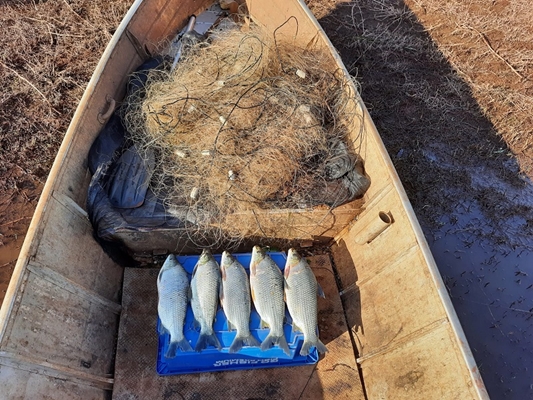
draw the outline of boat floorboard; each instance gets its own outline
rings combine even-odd
[[[159,376],[156,372],[156,358],[158,337],[156,332],[157,300],[156,280],[159,269],[126,269],[124,274],[123,305],[117,345],[113,399],[143,399],[150,398],[173,399],[209,399],[213,398],[250,399],[364,399],[363,390],[350,337],[330,260],[328,255],[320,255],[310,258],[311,265],[326,296],[325,300],[319,297],[319,326],[321,339],[329,350],[316,365],[235,371],[168,376]]]

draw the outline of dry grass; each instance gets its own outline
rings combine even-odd
[[[473,96],[477,101],[486,117],[490,120],[509,148],[518,158],[521,170],[528,176],[533,177],[533,144],[530,138],[533,122],[531,111],[533,107],[533,33],[531,3],[527,0],[487,2],[478,0],[469,2],[455,1],[443,2],[421,1],[407,1],[435,40],[439,49],[461,77],[467,81],[472,89]]]
[[[4,194],[16,184],[7,172],[15,168],[20,169],[27,179],[44,180],[73,113],[104,47],[127,9],[129,2],[121,1],[107,1],[64,0],[48,2],[18,1],[0,3],[0,25],[4,27],[0,43],[0,74],[3,85],[0,96],[0,194]]]

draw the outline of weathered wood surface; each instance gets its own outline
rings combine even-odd
[[[441,296],[447,296],[440,280],[435,278],[421,249],[424,244],[411,225],[409,213],[397,192],[391,188],[375,192],[365,205],[365,209],[351,226],[339,237],[332,249],[333,258],[339,274],[343,302],[359,354],[364,382],[369,398],[384,399],[436,398],[443,399],[469,399],[478,398],[477,390],[484,392],[483,384],[476,388],[477,381],[473,379],[460,348],[461,341],[454,337],[457,328],[452,326],[453,315],[448,314]],[[359,240],[378,218],[381,211],[391,215],[392,223],[379,235],[369,242]]]
[[[113,365],[114,337],[107,332],[116,331],[118,324],[117,308],[111,309],[108,303],[104,305],[100,299],[91,301],[75,292],[65,280],[65,289],[60,281],[53,282],[45,276],[31,272],[31,268],[38,270],[39,266],[31,266],[27,273],[24,292],[15,304],[15,315],[10,321],[2,342],[1,351],[26,359],[31,359],[33,363],[46,362],[51,366],[58,365],[65,371],[69,370],[94,375],[95,379],[108,377]],[[3,357],[0,353],[0,364]]]
[[[105,400],[107,397],[105,391],[85,385],[81,385],[75,381],[70,381],[63,378],[56,378],[41,374],[22,370],[17,367],[12,367],[2,364],[0,367],[0,397],[3,399],[15,400],[36,399],[56,399],[60,398],[69,399],[98,400]]]
[[[261,398],[269,399],[364,399],[352,345],[334,276],[328,256],[311,257],[311,265],[326,295],[325,299],[319,298],[319,328],[321,338],[329,350],[319,361],[317,365],[195,374],[160,377],[156,374],[157,336],[156,330],[157,308],[157,298],[156,281],[159,269],[129,269],[125,270],[124,285],[123,310],[119,331],[113,399],[171,398],[170,394],[176,398],[188,398],[202,399],[219,398],[222,392],[226,398],[237,399]]]

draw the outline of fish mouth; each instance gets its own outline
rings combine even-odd
[[[255,245],[252,250],[252,259],[257,258],[264,258],[265,254],[265,250],[261,247],[259,245]]]
[[[222,254],[221,263],[219,264],[226,266],[230,265],[233,261],[234,260],[232,254],[225,250]]]
[[[257,245],[255,245],[252,250],[252,256],[250,262],[250,272],[252,276],[255,276],[256,272],[256,268],[259,263],[265,258],[265,253],[264,249]]]
[[[294,248],[290,248],[288,251],[287,258],[287,263],[291,265],[293,265],[301,260],[301,256],[298,253]]]
[[[211,252],[207,249],[203,249],[203,250],[200,256],[199,261],[201,263],[206,263],[212,256],[211,257]]]

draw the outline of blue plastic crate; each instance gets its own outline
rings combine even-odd
[[[319,358],[318,352],[314,348],[307,357],[298,355],[303,343],[303,334],[292,330],[291,319],[287,309],[284,330],[290,351],[290,356],[286,355],[279,347],[275,346],[266,351],[262,351],[258,348],[245,346],[237,353],[230,354],[228,350],[236,335],[236,331],[228,331],[227,321],[222,309],[219,308],[214,325],[214,330],[222,346],[221,352],[212,346],[199,352],[187,352],[177,351],[175,358],[166,358],[165,355],[169,345],[169,337],[167,333],[159,335],[159,339],[157,359],[157,374],[162,375],[171,375],[197,373],[202,372],[292,366],[315,364]],[[184,327],[184,335],[194,349],[199,333],[193,326],[194,317],[189,304]],[[251,332],[261,343],[269,333],[269,328],[261,329],[259,315],[252,306],[250,321]],[[188,273],[190,278],[199,256],[178,256],[177,259]],[[251,258],[251,253],[232,254],[249,273],[249,266]],[[276,252],[268,253],[282,271],[285,265],[286,257],[284,253]],[[220,263],[221,255],[214,255],[215,260]],[[159,332],[160,322],[159,317],[157,327]]]

